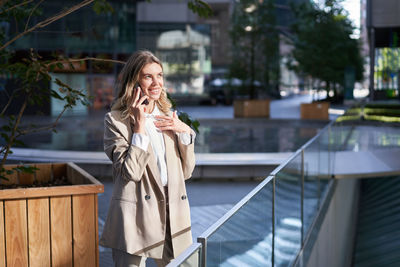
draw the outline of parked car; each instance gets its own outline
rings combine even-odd
[[[220,104],[231,105],[234,99],[242,96],[247,95],[247,88],[250,84],[250,80],[246,80],[244,81],[240,79],[236,78],[227,79],[225,78],[218,78],[211,80],[208,86],[208,93],[210,98],[211,104]],[[255,79],[254,84],[257,90],[263,89],[263,84]]]

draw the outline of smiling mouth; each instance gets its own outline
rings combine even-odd
[[[161,90],[162,89],[157,89],[159,88],[155,89],[150,89],[148,90],[150,94],[154,94],[154,95],[159,93]]]

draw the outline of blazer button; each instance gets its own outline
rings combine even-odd
[[[145,200],[149,200],[151,197],[148,195],[146,195],[145,198]]]
[[[184,200],[187,198],[185,195],[182,195],[181,199]]]

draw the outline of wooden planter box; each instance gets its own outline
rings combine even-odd
[[[322,120],[329,120],[329,111],[330,103],[328,102],[315,102],[311,103],[301,103],[300,110],[301,115],[301,119]]]
[[[235,100],[234,103],[234,117],[264,117],[269,118],[270,114],[270,101],[269,99],[265,99],[263,100]]]
[[[73,163],[58,163],[56,164],[32,164],[40,169],[34,174],[19,174],[15,172],[9,181],[1,181],[1,183],[14,184],[31,184],[35,181],[48,181],[54,178],[65,176],[74,185],[46,187],[7,189],[0,190],[0,266],[38,266],[42,267],[51,266],[80,266],[84,267],[99,266],[98,235],[98,219],[97,194],[104,192],[104,186],[93,177]],[[5,169],[10,169],[18,165],[7,165]]]

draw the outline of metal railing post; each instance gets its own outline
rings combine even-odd
[[[272,267],[274,267],[274,263],[275,247],[275,189],[276,179],[276,175],[274,175],[272,180],[273,184],[272,201],[272,255],[271,257]]]
[[[331,125],[329,125],[328,128],[328,177],[332,177],[331,163],[330,158],[331,150],[330,146],[331,147],[330,143],[331,141]]]
[[[198,237],[197,239],[197,243],[198,242],[202,244],[201,263],[201,267],[206,267],[207,255],[207,239],[204,237]]]
[[[303,235],[304,231],[304,149],[302,149],[301,154],[301,243],[303,247],[304,233]]]

